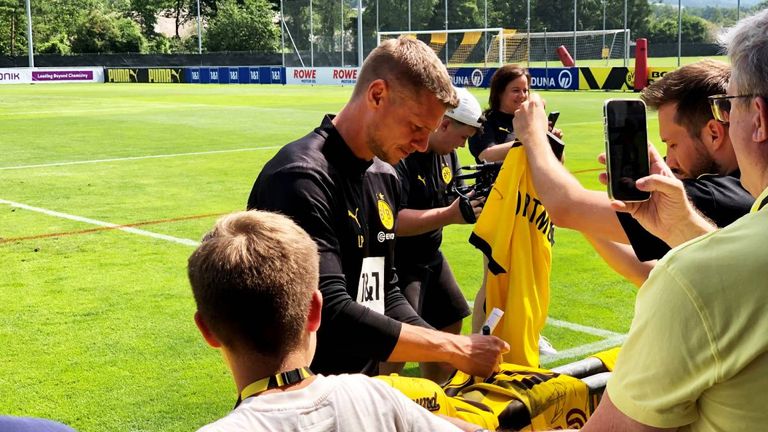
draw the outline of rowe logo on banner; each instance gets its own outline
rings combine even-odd
[[[297,68],[292,70],[291,76],[293,83],[300,84],[315,84],[317,79],[317,69],[301,69]]]
[[[357,80],[358,70],[357,68],[341,68],[337,69],[333,69],[332,78],[334,81],[338,80],[342,84],[355,84]]]
[[[359,71],[359,68],[345,68],[319,67],[317,68],[286,68],[286,84],[335,85],[352,85],[356,83]]]

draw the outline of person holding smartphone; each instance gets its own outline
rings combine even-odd
[[[657,110],[660,135],[667,148],[667,165],[652,147],[648,147],[657,171],[667,170],[673,175],[682,178],[686,193],[695,207],[719,226],[726,226],[748,212],[755,199],[738,183],[740,174],[732,144],[728,134],[729,126],[716,121],[709,107],[706,97],[724,92],[731,73],[728,64],[705,59],[670,72],[644,90],[641,96],[649,108]],[[657,259],[662,257],[671,249],[669,245],[643,228],[628,214],[616,213],[610,205],[610,199],[604,191],[588,190],[564,167],[552,158],[548,149],[539,139],[525,145],[537,190],[552,219],[557,226],[577,230],[583,233],[610,266],[638,287],[646,280]]]
[[[638,293],[633,321],[600,404],[581,431],[739,431],[762,430],[768,422],[768,337],[766,271],[768,259],[764,246],[768,240],[768,72],[764,59],[768,58],[768,8],[743,19],[722,36],[733,70],[726,92],[709,98],[716,120],[728,124],[742,184],[756,200],[749,213],[726,227],[717,230],[692,207],[686,197],[682,181],[670,175],[654,175],[638,180],[637,187],[653,194],[648,201],[635,203],[612,202],[614,209],[631,213],[648,229],[676,247],[660,261]]]

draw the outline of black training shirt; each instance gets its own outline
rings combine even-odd
[[[754,198],[740,184],[740,173],[737,171],[726,176],[710,174],[706,174],[694,179],[687,179],[683,180],[686,193],[692,205],[719,227],[727,226],[750,211]],[[661,258],[671,249],[667,244],[647,231],[628,213],[616,212],[619,220],[638,258],[642,261],[647,261]]]
[[[486,121],[483,126],[483,133],[475,135],[469,138],[469,148],[471,153],[475,158],[478,163],[482,162],[479,158],[480,153],[487,148],[496,145],[514,141],[515,135],[513,128],[513,121],[514,115],[505,113],[498,111],[488,111],[486,115]]]
[[[400,209],[424,210],[445,207],[451,204],[452,200],[448,193],[447,188],[453,177],[459,173],[458,158],[455,151],[445,155],[440,155],[434,152],[414,153],[401,161],[395,168],[400,179],[402,187]],[[442,227],[429,232],[414,236],[398,236],[395,256],[396,260],[396,266],[401,275],[404,270],[415,265],[422,266],[436,264],[440,259],[438,251],[442,241]]]
[[[362,372],[376,374],[378,362],[388,358],[397,342],[401,327],[400,321],[428,327],[411,308],[395,284],[397,280],[393,267],[395,214],[399,200],[399,183],[392,167],[376,158],[371,161],[357,159],[333,125],[331,116],[326,116],[321,125],[308,135],[283,147],[264,167],[256,180],[248,201],[248,208],[280,212],[290,217],[316,241],[320,256],[320,273],[319,288],[323,296],[322,324],[318,333],[317,350],[311,367],[314,372],[329,374]],[[364,294],[367,300],[383,299],[387,316],[375,312],[357,302],[358,286],[362,281],[366,287]],[[375,257],[383,257],[383,274],[372,270],[361,276],[361,269],[365,258],[379,262]]]

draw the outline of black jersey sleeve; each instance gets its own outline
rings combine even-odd
[[[628,213],[617,212],[616,214],[623,229],[637,257],[641,261],[648,261],[662,258],[671,248],[664,242],[646,230]]]
[[[454,179],[462,174],[461,164],[458,158],[458,155],[456,149],[450,154],[451,168],[453,171],[452,175]],[[466,183],[464,179],[454,180],[455,186],[465,186]],[[452,192],[449,190],[445,190],[450,194]]]
[[[407,163],[407,159],[402,159],[395,167],[399,185],[400,197],[398,205],[399,206],[398,211],[408,207],[408,201],[409,197],[411,176],[409,167]]]
[[[283,171],[276,171],[266,178],[258,179],[248,207],[280,212],[290,217],[316,241],[320,257],[320,270],[319,288],[323,296],[323,304],[321,332],[325,334],[323,352],[332,352],[341,357],[347,355],[362,356],[386,361],[396,344],[401,330],[401,323],[395,319],[374,312],[356,302],[349,294],[341,258],[338,236],[333,227],[334,215],[330,190],[323,185],[323,181],[308,172]],[[387,305],[396,305],[405,300],[397,288],[387,291]]]
[[[725,176],[705,175],[695,180],[683,180],[686,193],[694,206],[719,227],[727,226],[749,212],[755,199],[742,187],[739,179],[734,176]]]

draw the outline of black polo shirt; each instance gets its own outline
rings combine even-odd
[[[683,180],[686,193],[693,206],[720,228],[728,225],[749,212],[755,199],[741,185],[739,178],[741,173],[737,171],[726,176],[711,174],[706,174],[694,179],[687,179]],[[616,212],[619,220],[638,258],[642,261],[647,261],[661,258],[671,249],[667,244],[647,231],[628,213]]]
[[[400,203],[400,209],[424,210],[445,207],[451,204],[452,200],[448,194],[447,187],[455,175],[459,173],[459,164],[457,155],[455,151],[445,155],[440,155],[434,152],[414,153],[401,161],[395,168],[401,182],[402,188]],[[440,260],[439,250],[442,240],[442,227],[429,232],[414,236],[398,237],[395,256],[397,269],[402,273],[403,270],[416,265],[420,266],[437,264]]]
[[[486,121],[483,126],[483,133],[475,135],[469,138],[469,148],[471,153],[475,158],[478,163],[482,162],[479,158],[480,153],[487,148],[496,145],[511,142],[515,139],[515,134],[513,128],[513,123],[514,115],[496,111],[488,111],[486,114]]]
[[[331,122],[333,116],[326,116],[321,125],[308,135],[283,147],[264,167],[255,182],[248,201],[248,208],[280,212],[290,217],[316,241],[320,256],[320,276],[319,285],[324,301],[316,353],[311,367],[314,372],[329,374],[361,372],[370,374],[377,373],[377,363],[388,358],[397,342],[401,327],[401,321],[428,327],[413,310],[397,287],[393,260],[395,241],[394,228],[396,212],[400,197],[399,183],[393,167],[375,158],[371,161],[357,159]],[[387,316],[376,312],[356,301],[364,299],[383,307]],[[364,286],[362,298],[358,300],[358,286]]]

